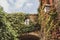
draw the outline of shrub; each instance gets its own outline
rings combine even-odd
[[[0,40],[19,40],[17,37],[21,34],[27,32],[29,32],[34,30],[34,26],[32,26],[32,24],[27,26],[27,25],[24,24],[25,14],[23,13],[18,13],[12,14],[8,14],[2,11],[0,11]],[[0,10],[1,10],[1,9],[0,8]]]

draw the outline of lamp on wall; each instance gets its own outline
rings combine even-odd
[[[46,4],[44,8],[44,12],[48,13],[50,10],[50,6],[51,8],[50,4]]]

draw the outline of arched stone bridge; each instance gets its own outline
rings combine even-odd
[[[36,32],[25,33],[20,36],[20,40],[40,40],[40,32],[38,31],[34,31]]]

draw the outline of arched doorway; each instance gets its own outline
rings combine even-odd
[[[22,35],[21,37],[20,35],[20,40],[39,40],[40,38],[34,35]]]

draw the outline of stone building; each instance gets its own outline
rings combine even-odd
[[[55,12],[53,14],[56,12],[57,12],[57,16],[53,19],[55,21],[53,22],[56,26],[56,23],[58,23],[58,27],[57,25],[56,28],[52,30],[52,34],[51,32],[52,35],[51,40],[60,40],[60,4],[59,6],[60,2],[59,4],[60,1],[58,0],[40,0],[40,4],[39,11],[40,16],[43,15],[41,16],[45,18],[40,20],[44,20],[45,21],[41,21],[41,25],[42,29],[43,29],[44,29],[46,25],[45,26],[46,21],[49,21],[47,20],[50,14],[49,15],[50,11],[51,11]],[[44,32],[42,35],[42,37],[44,33],[45,34]],[[43,31],[45,30],[41,30]],[[53,30],[54,30],[54,31],[53,32]]]

